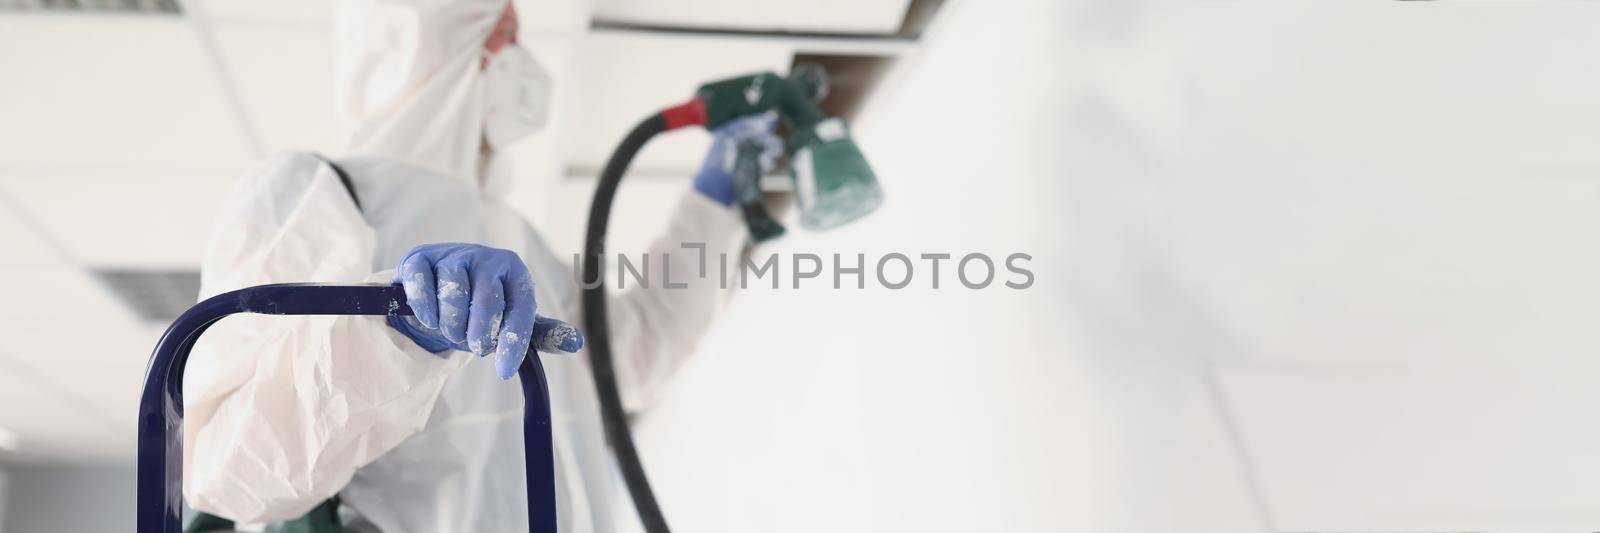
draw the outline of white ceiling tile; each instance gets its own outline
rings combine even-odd
[[[0,306],[0,338],[11,339],[0,351],[0,427],[23,435],[24,441],[23,457],[39,456],[60,459],[108,458],[131,454],[135,411],[145,362],[159,335],[152,327],[137,323],[125,306],[87,274],[75,268],[43,267],[35,268],[0,268],[0,277],[7,280],[6,298],[20,305]],[[28,395],[28,401],[10,401],[7,395],[19,390]],[[6,380],[23,380],[26,386],[8,384]]]
[[[0,184],[44,230],[50,238],[64,247],[73,260],[92,266],[126,266],[168,268],[197,268],[218,205],[231,187],[232,173],[219,171],[213,174],[195,177],[157,179],[147,175],[74,179],[33,177],[0,179]]]
[[[4,279],[4,298],[13,304],[0,306],[0,330],[6,333],[0,337],[16,339],[40,339],[47,342],[84,337],[94,337],[101,332],[125,332],[140,326],[133,314],[106,288],[84,271],[68,267],[0,267],[0,279]]]
[[[63,391],[59,385],[28,370],[11,359],[9,353],[0,352],[0,429],[20,436],[18,450],[0,452],[0,458],[26,460],[47,460],[105,458],[133,455],[133,434],[115,429],[111,414]],[[123,409],[128,415],[127,427],[133,427],[136,408]]]
[[[831,33],[892,33],[899,29],[910,0],[825,0],[806,2],[793,2],[782,0],[763,0],[732,2],[720,0],[595,0],[593,16],[597,20],[635,24],[764,31],[818,32]]]
[[[124,322],[98,321],[84,314],[59,314],[50,316],[12,317],[0,329],[18,341],[4,347],[5,354],[68,395],[106,415],[106,418],[116,418],[136,403],[144,368],[158,338],[149,336],[147,327]]]
[[[323,0],[275,0],[268,3],[254,0],[198,0],[206,18],[212,21],[222,23],[226,22],[327,24],[333,16],[334,2]],[[190,0],[188,4],[192,4],[197,0]]]
[[[1600,521],[1593,480],[1600,475],[1600,460],[1592,451],[1600,447],[1600,427],[1587,422],[1600,394],[1591,381],[1600,363],[1573,360],[1561,365],[1470,369],[1409,373],[1310,373],[1267,371],[1228,371],[1221,378],[1278,527],[1287,531],[1330,531],[1581,530]]]
[[[233,78],[253,125],[259,133],[266,151],[303,150],[330,151],[336,147],[338,126],[334,106],[333,38],[331,29],[324,25],[265,25],[217,21],[213,26],[220,52]]]
[[[728,77],[762,71],[786,72],[793,52],[789,44],[738,38],[596,33],[581,43],[575,56],[576,72],[572,118],[567,150],[569,166],[580,171],[597,172],[623,136],[638,122],[650,114],[689,99],[700,84]],[[693,132],[674,132],[653,139],[631,166],[639,172],[688,175],[698,165],[710,139],[701,129]]]
[[[36,227],[25,218],[27,214],[16,211],[8,201],[0,201],[0,243],[4,243],[5,253],[0,255],[0,268],[16,266],[42,266],[66,264],[64,259],[56,249],[36,231]],[[0,188],[0,196],[7,193]]]
[[[74,16],[10,14],[0,18],[0,49],[29,52],[0,54],[0,71],[6,72],[6,82],[0,85],[0,147],[0,175],[21,169],[46,169],[66,175],[81,169],[170,168],[238,168],[250,157],[244,136],[191,28],[176,17]]]

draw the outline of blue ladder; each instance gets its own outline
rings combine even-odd
[[[238,312],[274,315],[412,315],[400,285],[368,284],[276,284],[257,286],[220,294],[197,304],[181,315],[164,333],[147,366],[139,411],[138,432],[137,533],[178,533],[182,526],[182,475],[183,419],[182,378],[189,354],[199,336],[218,320]],[[556,502],[551,418],[546,375],[532,347],[518,371],[525,399],[524,430],[527,490],[530,531],[538,533],[556,533]]]

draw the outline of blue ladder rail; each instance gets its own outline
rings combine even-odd
[[[196,340],[215,322],[236,312],[275,315],[412,315],[400,285],[370,284],[275,284],[257,286],[224,293],[202,301],[182,314],[164,333],[148,363],[139,410],[138,433],[137,532],[141,533],[178,533],[182,526],[182,482],[183,412],[182,381],[187,360]],[[518,371],[525,399],[524,433],[528,506],[530,530],[535,533],[556,533],[556,506],[552,432],[546,375],[532,347]]]

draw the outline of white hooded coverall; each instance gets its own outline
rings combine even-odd
[[[248,523],[294,519],[337,493],[348,507],[385,532],[510,532],[527,530],[521,391],[517,381],[497,379],[492,360],[461,352],[428,353],[377,317],[239,315],[215,324],[198,342],[185,374],[184,495],[193,508]],[[384,129],[429,114],[446,123],[481,121],[476,69],[454,69],[457,62],[477,63],[477,49],[504,0],[383,3],[391,15],[378,21],[448,33],[479,32],[454,41],[461,50],[390,53],[411,61],[409,82],[361,114],[348,157],[339,159],[362,203],[360,212],[330,166],[311,154],[293,153],[270,157],[244,174],[222,207],[203,261],[201,298],[252,285],[289,282],[389,282],[390,270],[411,247],[425,243],[468,242],[516,251],[533,274],[539,314],[581,324],[572,257],[557,257],[527,222],[502,201],[511,181],[504,170],[470,174],[470,158],[445,150],[438,156],[404,148],[441,129]],[[688,288],[664,288],[661,282],[612,294],[609,307],[617,374],[625,405],[636,410],[657,396],[708,326],[725,293],[715,268],[699,276],[703,258],[736,257],[745,231],[735,211],[688,191],[649,251],[653,278],[666,269]],[[588,361],[578,355],[541,355],[552,395],[559,526],[569,532],[614,531],[609,464]],[[466,30],[428,21],[452,8],[454,23],[472,22]],[[477,154],[482,129],[461,129],[474,138],[458,145]],[[444,42],[424,31],[411,42]],[[432,67],[418,57],[448,57]],[[441,98],[434,90],[441,86],[458,88]],[[705,253],[682,244],[703,243]]]

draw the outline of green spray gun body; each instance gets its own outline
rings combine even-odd
[[[825,71],[814,65],[798,65],[788,77],[762,73],[720,80],[702,85],[690,102],[664,112],[668,129],[696,123],[715,129],[738,118],[775,112],[788,129],[785,149],[802,225],[808,229],[825,230],[859,219],[879,207],[883,199],[882,192],[873,173],[842,119],[825,116],[816,103],[826,96],[828,87]],[[735,167],[737,198],[753,239],[760,242],[782,235],[783,229],[761,204],[760,171],[757,161],[758,145],[739,146]],[[675,115],[686,122],[676,124]]]

